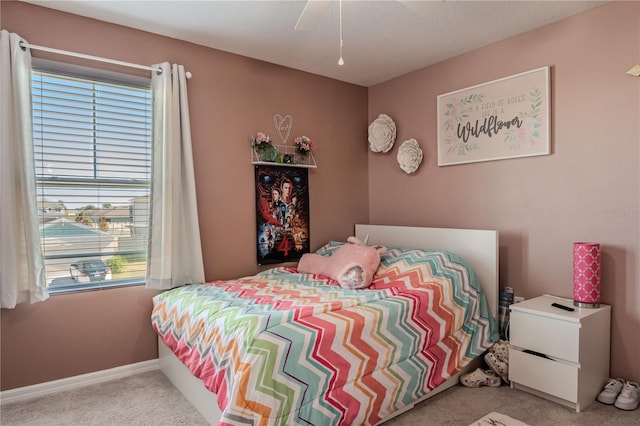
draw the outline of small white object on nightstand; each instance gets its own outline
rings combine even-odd
[[[510,306],[510,343],[509,376],[512,388],[521,389],[539,396],[573,408],[578,412],[594,401],[609,377],[610,345],[610,326],[611,306],[605,305],[594,309],[573,307],[572,300],[548,295],[544,295]],[[552,306],[553,302],[575,310],[569,311]]]

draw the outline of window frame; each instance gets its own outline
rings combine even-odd
[[[60,62],[39,58],[32,58],[32,69],[31,80],[33,85],[34,72],[41,72],[60,75],[62,77],[68,77],[92,80],[102,83],[118,85],[149,90],[149,110],[153,117],[153,99],[151,95],[151,78]],[[88,187],[97,185],[101,188],[111,186],[146,189],[148,199],[150,199],[151,191],[152,162],[149,158],[149,180],[137,179],[110,179],[106,181],[99,178],[90,179],[86,178],[65,178],[58,180],[54,177],[44,179],[37,175],[35,176],[36,188],[36,203],[41,201],[45,202],[40,188],[48,186]],[[47,278],[47,290],[51,295],[93,290],[142,285],[146,284],[146,273],[145,276],[121,279],[100,280],[87,283],[76,282],[70,277],[73,283],[52,286]],[[47,254],[43,247],[43,258],[45,266],[45,274],[47,269],[46,260],[51,260],[68,258],[73,260],[68,264],[80,263],[76,259],[81,258],[89,260],[114,255],[135,255],[144,254],[145,261],[148,253],[148,233],[150,225],[150,209],[147,208],[146,222],[147,240],[144,249],[89,252],[81,256],[72,254]],[[33,133],[33,140],[32,145],[36,150],[36,145],[40,138],[36,138],[35,125],[35,119],[32,125]],[[150,136],[148,149],[151,155],[152,149],[152,141]],[[43,244],[42,233],[39,241]],[[131,212],[132,223],[135,221]],[[129,208],[133,209],[133,201]],[[150,131],[153,126],[150,122]],[[39,224],[45,223],[39,220]],[[96,193],[100,192],[97,188]]]

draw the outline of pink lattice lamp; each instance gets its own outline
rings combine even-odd
[[[573,243],[573,283],[574,305],[579,307],[592,308],[598,308],[600,305],[600,289],[601,259],[600,244],[596,243],[580,242]]]

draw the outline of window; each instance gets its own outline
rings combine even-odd
[[[46,282],[51,293],[122,285],[143,284],[146,275],[151,167],[152,100],[148,79],[144,85],[87,75],[82,76],[38,67],[35,63],[32,74],[33,122],[37,199],[40,235],[45,265]]]

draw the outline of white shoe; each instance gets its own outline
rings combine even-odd
[[[505,383],[509,384],[508,371],[508,366],[507,362],[500,360],[493,352],[489,352],[485,355],[484,359],[488,366],[503,379]]]
[[[615,407],[624,410],[635,410],[640,403],[640,386],[638,383],[632,382],[627,381],[621,391],[615,402]]]
[[[625,383],[625,380],[619,378],[617,379],[609,379],[609,380],[597,397],[597,400],[602,403],[610,405],[615,403],[615,402],[623,388]]]
[[[509,342],[504,340],[500,340],[494,343],[489,349],[489,352],[493,353],[499,360],[504,362],[508,364],[509,358]]]
[[[501,386],[501,380],[499,376],[495,374],[492,370],[482,370],[481,368],[477,368],[475,371],[465,374],[460,377],[460,383],[465,386],[475,388],[483,386],[496,387]]]

